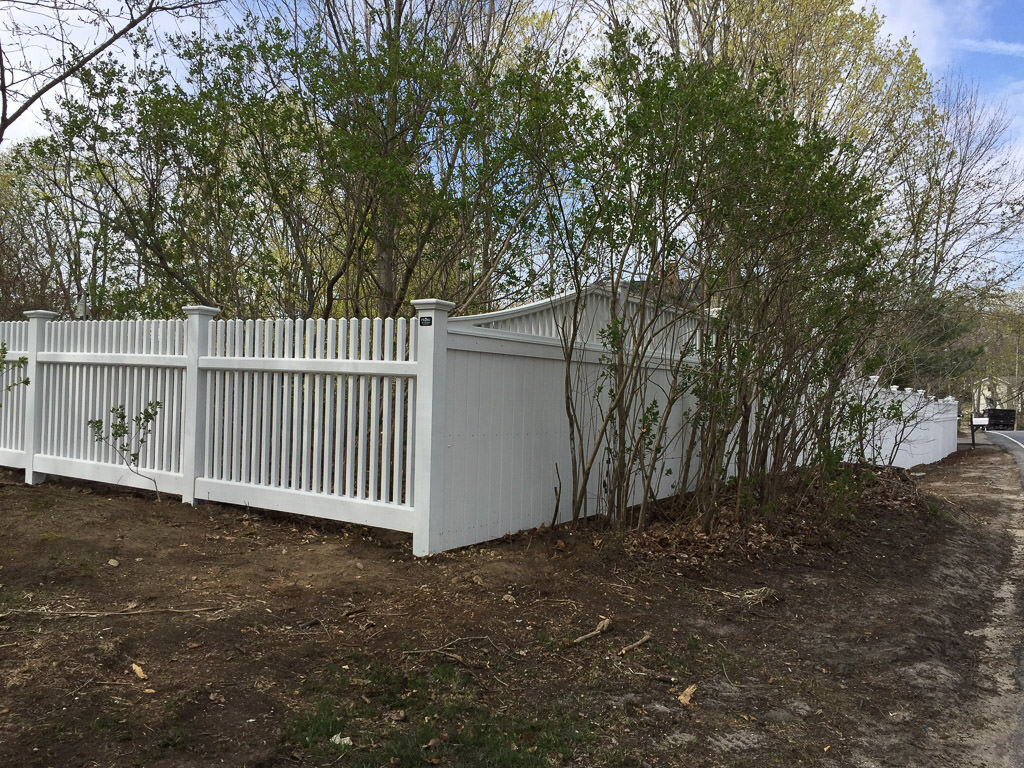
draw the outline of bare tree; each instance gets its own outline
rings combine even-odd
[[[894,219],[903,223],[900,241],[903,259],[915,277],[933,290],[942,290],[961,283],[998,284],[1013,276],[1021,266],[1013,258],[1016,243],[1024,231],[1024,169],[1014,157],[1009,139],[1009,118],[1004,107],[988,105],[979,98],[977,87],[956,75],[944,81],[937,95],[931,130],[924,134],[916,147],[898,158],[896,181],[898,216]]]
[[[105,0],[6,0],[0,9],[0,143],[13,124],[23,117],[52,91],[66,83],[90,63],[111,49],[157,14],[179,15],[217,4],[222,0],[126,0],[116,3]]]

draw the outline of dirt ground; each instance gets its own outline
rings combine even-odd
[[[1011,457],[992,447],[980,447],[911,473],[917,485],[889,475],[867,489],[858,507],[799,521],[780,532],[728,529],[713,538],[665,524],[623,540],[596,527],[542,531],[427,559],[415,559],[405,536],[211,504],[192,509],[173,500],[91,484],[55,480],[27,488],[15,472],[0,471],[0,766],[551,766],[973,766],[1009,764],[1014,736],[1005,726],[1016,712],[1020,564],[1012,531],[1021,527],[1020,484]]]

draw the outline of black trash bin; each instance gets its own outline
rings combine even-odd
[[[985,409],[984,414],[989,420],[987,427],[988,430],[1015,430],[1015,424],[1016,411],[1011,409]]]

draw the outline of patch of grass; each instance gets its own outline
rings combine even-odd
[[[329,749],[330,739],[344,729],[344,723],[339,714],[339,705],[334,699],[324,698],[319,701],[314,712],[295,716],[289,719],[285,729],[284,740],[289,743],[298,745],[316,752],[323,752]]]
[[[540,645],[548,652],[553,653],[561,651],[572,642],[566,638],[562,638],[556,637],[543,631],[538,638]]]
[[[186,748],[194,742],[194,734],[187,728],[180,726],[174,726],[167,730],[158,743],[161,747],[179,750]]]
[[[641,768],[643,761],[621,748],[617,748],[607,756],[605,765],[609,768]]]
[[[657,660],[661,667],[672,674],[689,674],[692,660],[686,656],[682,655],[674,650],[671,650],[657,643],[651,643],[646,646],[648,652]],[[698,646],[697,649],[689,648],[687,650],[689,654],[694,654],[703,646]]]
[[[434,666],[430,672],[430,677],[436,680],[449,683],[455,682],[459,677],[459,672],[453,664],[447,663],[442,663]]]
[[[344,765],[372,768],[398,760],[400,765],[418,765],[437,760],[447,765],[489,766],[495,768],[537,768],[559,762],[591,737],[589,726],[574,714],[576,709],[551,702],[524,712],[497,712],[478,703],[484,694],[476,678],[458,666],[446,662],[433,665],[424,676],[409,677],[398,667],[373,665],[351,672],[351,678],[334,677],[335,691],[319,697],[313,706],[288,718],[282,733],[282,743],[303,749],[315,757],[344,756]],[[332,743],[335,735],[353,740],[351,745]]]
[[[63,538],[62,534],[58,532],[54,531],[45,531],[39,534],[39,539],[45,541],[57,541]]]
[[[54,597],[53,593],[48,590],[38,589],[30,590],[21,590],[15,591],[0,585],[0,608],[35,607],[45,604],[51,601]]]
[[[154,741],[140,749],[138,755],[142,765],[146,765],[161,757],[165,756],[170,753],[188,751],[194,746],[196,739],[195,734],[189,729],[183,726],[175,725],[162,730]]]
[[[116,727],[118,721],[115,715],[107,711],[101,711],[93,720],[91,724],[92,728],[102,731],[108,731]]]

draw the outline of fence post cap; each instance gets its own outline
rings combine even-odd
[[[413,300],[409,303],[415,308],[418,313],[433,310],[449,312],[456,306],[455,303],[434,298]]]
[[[22,312],[24,316],[29,319],[42,319],[46,320],[53,319],[59,316],[59,313],[48,310],[30,310]]]
[[[221,310],[216,307],[201,305],[189,305],[182,308],[183,312],[187,315],[192,315],[212,317],[220,314]]]

